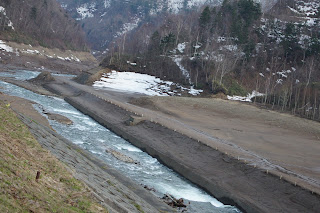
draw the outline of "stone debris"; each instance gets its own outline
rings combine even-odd
[[[173,196],[169,194],[165,194],[162,199],[163,199],[165,203],[172,207],[180,207],[184,208],[188,207],[184,204],[184,200],[182,198],[178,199],[174,198]]]
[[[128,163],[137,164],[139,164],[139,162],[126,155],[112,149],[106,149],[106,153],[107,152],[111,154],[116,158],[121,161]]]
[[[45,112],[43,113],[46,114],[50,120],[54,120],[62,124],[68,125],[72,125],[73,123],[73,121],[64,116],[57,114]]]
[[[142,185],[144,188],[145,189],[149,191],[157,192],[156,191],[155,189],[151,187],[150,189],[150,187],[146,185]]]

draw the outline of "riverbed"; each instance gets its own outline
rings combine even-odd
[[[45,116],[44,111],[62,115],[73,121],[72,125],[67,126],[51,120],[49,121],[51,126],[62,136],[95,155],[133,180],[141,184],[155,189],[155,196],[162,197],[166,192],[177,198],[183,198],[191,203],[188,207],[188,212],[240,212],[234,207],[225,205],[191,183],[173,171],[163,165],[156,159],[147,154],[120,137],[116,135],[87,116],[77,110],[60,98],[39,95],[17,86],[0,81],[0,91],[10,95],[16,96],[31,100],[37,103],[33,106]],[[24,80],[37,76],[37,72],[22,71],[11,74],[5,74],[9,77],[16,77],[20,80]],[[115,157],[110,153],[105,151],[112,149],[133,159],[138,164],[127,163],[120,160]]]

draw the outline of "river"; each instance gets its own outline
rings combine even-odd
[[[234,212],[241,212],[236,208],[222,203],[204,191],[162,164],[157,160],[104,127],[99,124],[89,117],[85,115],[60,98],[41,95],[37,94],[25,89],[2,81],[0,81],[0,91],[9,95],[21,97],[36,102],[34,108],[40,112],[43,116],[47,116],[43,112],[48,112],[62,115],[73,121],[72,125],[67,126],[52,120],[48,120],[50,124],[56,132],[80,147],[87,150],[128,177],[140,184],[145,185],[156,190],[155,195],[161,198],[164,194],[168,193],[177,198],[183,198],[191,203],[188,207],[188,212],[196,213]],[[26,80],[37,76],[40,72],[25,71],[21,70],[16,72],[0,73],[0,76],[10,77],[14,77],[19,80]],[[126,163],[117,159],[111,154],[105,151],[111,149],[130,157],[139,163],[138,164]],[[63,75],[66,77],[71,77],[73,76]]]

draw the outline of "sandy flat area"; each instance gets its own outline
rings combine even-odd
[[[67,84],[105,99],[111,100],[119,106],[143,116],[146,119],[159,123],[165,126],[190,137],[241,160],[271,172],[301,186],[305,187],[320,194],[320,123],[287,114],[277,112],[259,108],[249,104],[225,100],[209,98],[165,97],[140,97],[142,95],[117,92],[110,90],[98,90],[86,85],[81,85],[66,79],[58,79]]]
[[[300,118],[286,114],[259,108],[248,104],[237,102],[218,99],[196,98],[164,97],[150,97],[146,98],[142,98],[131,101],[133,103],[161,114],[182,124],[177,126],[175,122],[169,122],[165,124],[192,137],[200,140],[210,146],[231,154],[258,166],[285,175],[294,182],[298,182],[302,184],[308,183],[309,187],[320,187],[320,123]]]
[[[291,125],[291,129],[284,126],[293,121],[284,119],[277,112],[274,116],[255,107],[235,102],[227,102],[216,99],[185,98],[171,97],[140,97],[134,100],[135,94],[121,93],[109,90],[98,90],[86,85],[80,85],[69,80],[61,79],[46,85],[49,90],[66,97],[66,101],[82,112],[90,116],[98,122],[117,134],[151,155],[186,178],[204,188],[218,199],[226,204],[235,205],[248,212],[316,212],[319,207],[319,195],[310,192],[315,192],[319,189],[317,179],[297,169],[290,169],[283,164],[273,161],[273,152],[267,150],[278,149],[266,145],[259,148],[251,141],[253,148],[232,142],[230,135],[236,139],[237,134],[228,134],[229,131],[240,132],[248,131],[243,138],[255,138],[257,134],[267,136],[272,133],[264,133],[264,128],[274,126],[275,124],[282,125],[280,133],[301,129],[301,133],[307,134],[310,129],[316,135],[316,128],[309,129],[308,124],[296,122],[295,117],[291,117],[299,126]],[[226,130],[218,137],[209,131],[217,131],[226,125]],[[126,125],[132,118],[145,121],[135,125]],[[295,186],[295,182],[299,185],[309,189],[307,190]],[[229,140],[222,139],[223,134],[227,134]],[[248,132],[252,127],[254,131],[261,131],[257,133]],[[246,122],[252,122],[252,126],[246,126]],[[260,116],[254,115],[256,111],[260,112]],[[307,137],[297,134],[303,140]],[[240,113],[232,113],[241,108]],[[261,151],[262,155],[254,150]],[[228,121],[222,125],[223,120]]]

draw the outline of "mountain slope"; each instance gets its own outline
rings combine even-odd
[[[82,27],[87,34],[88,41],[90,42],[95,50],[104,50],[109,47],[110,44],[119,37],[134,30],[140,25],[150,21],[151,20],[163,16],[168,13],[173,13],[175,14],[181,11],[197,9],[205,4],[216,5],[221,4],[222,0],[132,0],[128,1],[116,0],[58,0],[71,16],[79,21]]]
[[[296,0],[285,0],[279,1],[267,12],[263,12],[258,4],[252,0],[230,0],[217,7],[206,7],[199,11],[192,11],[176,14],[167,14],[158,26],[145,23],[140,25],[137,30],[121,37],[115,42],[101,65],[114,69],[127,70],[154,75],[162,79],[189,84],[194,84],[196,88],[205,90],[211,93],[224,93],[229,96],[238,95],[245,96],[255,90],[266,95],[262,97],[253,99],[281,110],[289,110],[304,117],[320,120],[319,110],[320,90],[320,75],[318,71],[320,66],[320,1]],[[134,66],[129,63],[134,61]]]
[[[196,11],[202,8],[204,5],[217,6],[222,4],[223,0],[129,0],[125,1],[119,0],[58,0],[65,9],[70,13],[72,17],[78,20],[87,34],[88,41],[90,42],[95,50],[104,50],[110,47],[110,44],[119,37],[130,32],[135,30],[138,26],[152,21],[153,26],[161,23],[162,18],[168,14],[176,14],[188,11]],[[264,11],[269,9],[279,0],[256,0],[261,2]]]
[[[78,50],[88,50],[84,35],[81,28],[61,7],[55,0],[25,0],[22,2],[19,0],[0,0],[0,21],[1,25],[0,30],[0,39],[35,45],[40,45],[45,47],[65,49]]]

